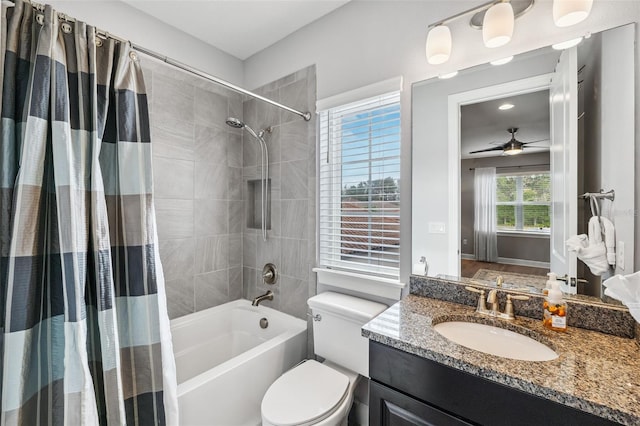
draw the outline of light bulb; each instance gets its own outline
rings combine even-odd
[[[563,42],[557,43],[552,45],[552,48],[556,50],[562,50],[570,48],[575,46],[579,44],[583,39],[583,37],[579,37],[577,38],[568,40]]]
[[[587,18],[590,13],[593,4],[593,0],[554,0],[553,5],[553,16],[556,26],[561,27],[565,27],[577,24]]]
[[[432,28],[427,35],[426,46],[426,54],[428,62],[433,65],[436,65],[444,63],[448,61],[451,53],[452,42],[450,29],[444,25],[439,25]]]
[[[513,60],[514,56],[511,56],[496,60],[490,62],[491,65],[497,66],[506,64]]]
[[[486,12],[484,17],[482,30],[484,43],[486,47],[491,48],[499,47],[508,43],[512,38],[514,26],[514,14],[513,9],[510,3],[497,3],[489,8]]]

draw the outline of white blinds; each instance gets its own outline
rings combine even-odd
[[[398,91],[318,112],[320,124],[319,240],[321,265],[395,278],[399,278],[400,230],[400,96]]]

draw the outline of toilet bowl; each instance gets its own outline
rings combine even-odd
[[[269,388],[264,397],[261,404],[263,426],[329,426],[346,425],[346,420],[353,401],[354,391],[360,379],[359,375],[329,362],[321,363],[314,360],[308,360],[284,374]]]
[[[261,406],[263,426],[330,426],[345,425],[353,402],[355,389],[362,377],[368,377],[368,340],[361,335],[361,327],[387,308],[386,305],[338,293],[324,292],[307,300],[313,315],[314,346],[316,354],[326,360],[322,363],[312,360],[308,360],[286,372],[273,383],[264,395]]]

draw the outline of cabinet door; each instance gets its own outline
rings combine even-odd
[[[410,397],[378,383],[370,380],[369,414],[370,426],[432,426],[469,425],[469,423],[452,416],[432,406]]]

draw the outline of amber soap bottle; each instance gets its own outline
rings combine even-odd
[[[562,293],[559,287],[559,282],[553,281],[551,290],[549,289],[547,297],[543,304],[544,311],[543,318],[543,325],[547,328],[556,331],[560,331],[562,332],[567,330],[567,303],[562,297]]]

